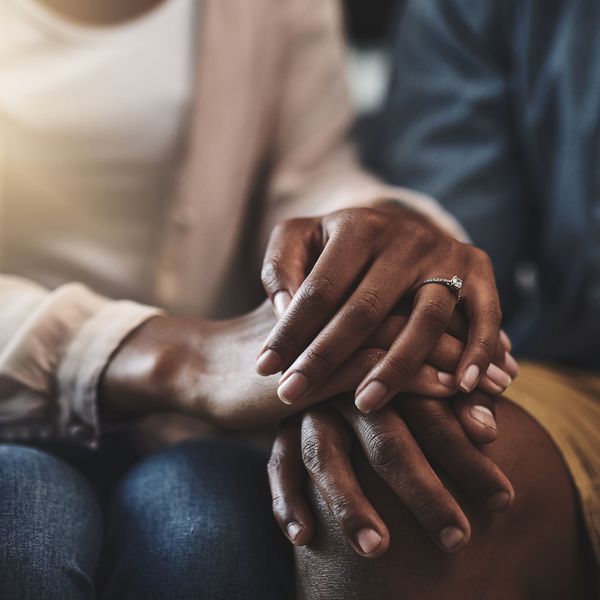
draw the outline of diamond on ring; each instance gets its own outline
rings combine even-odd
[[[461,298],[461,290],[463,286],[463,280],[457,275],[455,275],[450,278],[434,277],[425,279],[422,283],[421,286],[434,283],[444,285],[456,292],[457,298],[456,303],[460,302]]]
[[[461,278],[456,275],[455,275],[451,278],[450,282],[450,286],[454,289],[459,290],[462,288],[463,284]]]

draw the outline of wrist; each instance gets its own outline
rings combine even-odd
[[[99,395],[101,408],[108,415],[128,416],[141,415],[153,412],[192,412],[192,404],[195,412],[201,412],[200,391],[202,376],[201,368],[203,361],[199,358],[202,336],[202,321],[198,319],[184,319],[167,316],[155,316],[130,333],[115,352],[106,367],[100,381]],[[191,395],[196,403],[191,402]]]

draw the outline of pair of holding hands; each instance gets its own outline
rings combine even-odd
[[[257,357],[257,370],[263,377],[282,373],[277,391],[282,402],[299,410],[336,396],[283,423],[272,450],[269,471],[275,517],[286,535],[297,546],[309,543],[315,525],[303,491],[307,471],[356,553],[375,559],[387,550],[390,538],[388,529],[361,489],[350,462],[351,448],[357,443],[376,472],[384,479],[440,548],[453,552],[469,541],[470,523],[453,495],[447,490],[431,463],[442,469],[468,498],[492,513],[506,510],[515,496],[509,480],[477,445],[492,443],[497,436],[493,396],[504,392],[518,371],[507,336],[500,330],[501,310],[489,257],[477,248],[454,240],[420,215],[397,205],[381,204],[373,208],[343,210],[321,218],[296,219],[277,226],[271,237],[263,268],[263,283],[279,319]],[[430,277],[450,278],[456,274],[464,280],[459,310],[455,291],[443,285],[421,285]]]
[[[270,300],[251,313],[226,321],[164,315],[147,320],[120,345],[102,374],[99,388],[102,410],[109,416],[178,410],[223,428],[238,429],[284,421],[274,446],[269,470],[276,517],[285,533],[296,545],[309,543],[314,525],[302,492],[308,470],[356,552],[371,558],[383,554],[389,543],[389,531],[359,488],[349,457],[350,448],[358,443],[371,463],[443,550],[455,550],[469,540],[469,523],[453,496],[447,490],[430,464],[440,465],[466,496],[497,512],[509,506],[514,494],[509,481],[477,446],[494,441],[496,434],[493,396],[504,391],[518,371],[506,336],[500,333],[500,308],[490,261],[482,251],[452,239],[421,215],[397,205],[383,205],[339,211],[325,217],[287,221],[274,230],[265,258],[263,278]],[[428,277],[463,278],[461,309],[457,309],[455,292],[443,285],[420,285]],[[257,346],[265,341],[257,360]]]

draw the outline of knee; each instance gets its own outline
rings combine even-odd
[[[300,596],[311,600],[360,599],[372,597],[416,600],[442,596],[447,599],[471,597],[501,597],[520,598],[529,596],[526,587],[539,590],[548,580],[538,580],[538,575],[552,570],[558,573],[573,572],[573,558],[577,556],[576,514],[568,475],[557,452],[543,430],[528,416],[510,402],[500,401],[497,413],[501,434],[488,452],[513,483],[516,493],[515,505],[506,513],[490,516],[457,495],[471,522],[473,533],[470,543],[459,553],[451,556],[436,548],[413,517],[379,478],[362,457],[357,455],[355,462],[356,473],[367,495],[390,529],[391,543],[388,552],[379,559],[371,561],[357,556],[347,544],[318,492],[312,490],[312,503],[317,519],[317,534],[310,547],[297,549],[297,567]],[[561,522],[561,532],[548,525]],[[504,566],[500,574],[495,567],[499,562]],[[553,499],[548,498],[547,489],[553,489]],[[529,573],[524,574],[522,565],[528,565]],[[494,586],[494,596],[490,595],[490,586]],[[545,597],[561,597],[560,593]]]
[[[114,498],[113,535],[121,571],[132,575],[128,582],[118,574],[113,583],[122,590],[124,586],[139,586],[141,574],[146,586],[151,585],[156,595],[146,597],[162,597],[157,590],[169,585],[171,590],[184,585],[188,596],[211,597],[206,588],[210,579],[222,590],[222,597],[237,598],[236,593],[226,594],[228,583],[232,580],[251,583],[252,579],[269,578],[268,563],[280,561],[284,552],[277,553],[284,543],[272,518],[266,476],[266,457],[251,449],[218,442],[194,441],[177,445],[150,457],[127,475]],[[255,597],[248,590],[245,597]]]
[[[92,579],[98,558],[101,535],[101,515],[93,492],[80,474],[63,462],[43,452],[24,447],[4,445],[0,447],[0,500],[2,507],[0,514],[0,581],[1,597],[47,598],[82,597],[91,597],[93,593]]]
[[[248,511],[268,500],[263,482],[264,461],[261,455],[249,449],[241,449],[231,445],[201,441],[194,441],[177,445],[154,455],[137,466],[126,476],[116,493],[113,504],[116,522],[128,528],[127,522],[135,524],[135,536],[147,536],[150,547],[172,558],[174,553],[189,555],[200,543],[214,544],[214,538],[220,534],[230,535],[237,530],[242,536],[248,521]]]

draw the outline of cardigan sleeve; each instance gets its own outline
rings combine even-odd
[[[12,276],[0,275],[0,440],[13,441],[60,438],[92,446],[96,446],[100,430],[97,401],[97,385],[101,374],[111,355],[126,336],[147,319],[159,313],[158,309],[128,301],[114,301],[96,294],[81,284],[69,283],[52,290],[48,290],[28,280]]]

